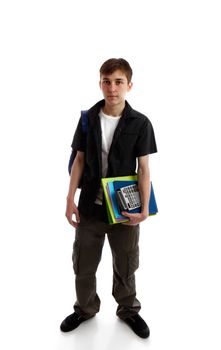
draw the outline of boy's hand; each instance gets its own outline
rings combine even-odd
[[[141,212],[143,213],[129,213],[125,211],[124,210],[121,214],[126,217],[128,217],[129,221],[121,224],[128,225],[136,225],[145,220],[150,215],[146,213]]]
[[[78,209],[74,202],[74,200],[67,198],[66,213],[66,217],[68,221],[72,226],[76,228],[80,222],[80,217]],[[75,215],[76,221],[72,221],[74,220],[72,219],[73,215]]]

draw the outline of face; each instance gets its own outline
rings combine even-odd
[[[128,83],[126,75],[120,70],[116,70],[115,72],[110,75],[104,75],[102,74],[100,78],[100,87],[102,91],[105,101],[108,105],[113,107],[122,103],[124,103],[125,99],[126,93],[131,90],[132,86],[132,83]]]

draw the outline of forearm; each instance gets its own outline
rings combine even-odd
[[[82,155],[80,156],[77,154],[74,160],[73,165],[71,171],[71,173],[69,187],[67,198],[68,199],[73,200],[77,189],[81,178],[83,173],[84,167],[84,158]]]
[[[138,184],[141,201],[141,212],[147,214],[148,214],[149,210],[149,206],[150,190],[150,176],[149,167],[142,167],[138,168]]]

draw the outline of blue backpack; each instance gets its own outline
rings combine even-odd
[[[83,133],[86,134],[88,130],[88,125],[87,110],[83,110],[81,111],[82,127]],[[72,151],[69,159],[68,168],[69,176],[71,173],[71,171],[73,163],[77,153],[77,151],[72,149]]]

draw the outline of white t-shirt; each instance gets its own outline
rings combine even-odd
[[[112,116],[104,114],[102,110],[101,110],[99,114],[101,126],[102,140],[102,177],[106,177],[107,172],[108,168],[108,156],[112,141],[115,130],[118,124],[119,120],[121,116]],[[99,190],[95,203],[101,205],[102,203],[103,192],[102,187]]]

